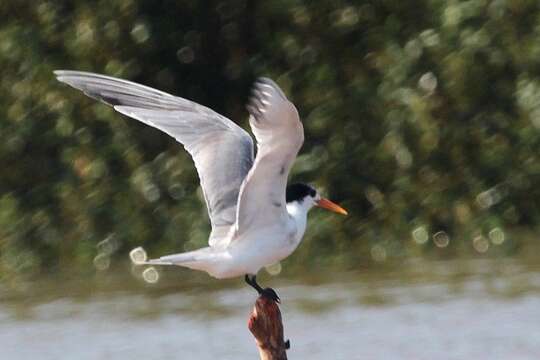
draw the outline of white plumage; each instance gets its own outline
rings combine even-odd
[[[301,241],[306,227],[307,211],[316,204],[341,213],[345,211],[317,194],[312,188],[305,186],[311,192],[296,201],[286,202],[287,177],[304,139],[304,132],[296,108],[286,97],[282,90],[270,79],[261,78],[256,82],[247,108],[250,114],[249,124],[257,142],[257,154],[254,160],[253,140],[245,131],[228,119],[210,109],[188,100],[135,83],[107,76],[86,72],[59,70],[54,72],[58,80],[82,91],[91,97],[107,103],[123,114],[159,129],[173,137],[190,153],[197,169],[207,206],[212,228],[209,238],[209,246],[195,251],[164,256],[146,263],[161,265],[178,265],[204,271],[217,278],[229,278],[248,274],[255,275],[262,267],[278,262],[291,254]],[[254,276],[252,282],[245,280],[257,289]]]

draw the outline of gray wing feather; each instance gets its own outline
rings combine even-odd
[[[236,219],[236,210],[241,184],[253,164],[253,140],[245,131],[228,119],[210,109],[188,100],[142,85],[128,81],[102,75],[84,72],[59,70],[54,72],[58,80],[82,91],[89,96],[112,106],[119,112],[161,130],[173,137],[182,144],[192,157],[198,172],[212,226],[209,242],[211,246],[223,246],[219,241],[225,238]]]
[[[255,85],[247,108],[250,113],[250,125],[257,142],[257,155],[254,163],[241,187],[238,204],[236,229],[239,234],[245,231],[275,224],[283,223],[287,218],[285,189],[289,172],[304,141],[304,133],[302,124],[295,106],[288,100],[282,90],[272,80],[265,78],[259,78]],[[265,216],[256,216],[262,212]]]

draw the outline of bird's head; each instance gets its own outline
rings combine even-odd
[[[320,196],[319,192],[311,186],[303,183],[295,183],[286,187],[286,200],[287,204],[296,202],[307,211],[311,209],[314,206],[320,207],[343,215],[347,215],[347,211],[338,205],[327,199]]]

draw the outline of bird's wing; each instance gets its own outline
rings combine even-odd
[[[237,218],[236,229],[239,234],[254,227],[268,225],[284,219],[287,215],[285,194],[288,174],[297,154],[303,143],[304,137],[303,127],[295,107],[286,97],[282,90],[272,80],[265,78],[260,78],[256,83],[247,108],[250,114],[250,125],[257,142],[257,153],[254,164],[243,183],[240,192],[239,203],[237,209]]]
[[[193,158],[197,169],[207,206],[212,228],[209,242],[211,246],[219,247],[236,221],[236,207],[241,185],[253,163],[253,142],[250,135],[230,120],[210,109],[188,100],[145,86],[128,81],[98,74],[75,71],[59,70],[54,72],[58,80],[84,92],[88,96],[111,105],[119,112],[165,132],[181,143]]]

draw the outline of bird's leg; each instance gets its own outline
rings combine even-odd
[[[256,275],[252,275],[252,278],[251,276],[246,274],[245,277],[245,282],[252,287],[260,294],[261,294],[263,290],[260,286],[256,281]]]
[[[280,299],[276,292],[271,288],[264,288],[264,289],[257,283],[256,279],[256,275],[251,275],[246,274],[245,277],[245,282],[255,289],[259,294],[260,295],[268,298],[278,303],[280,302]]]

